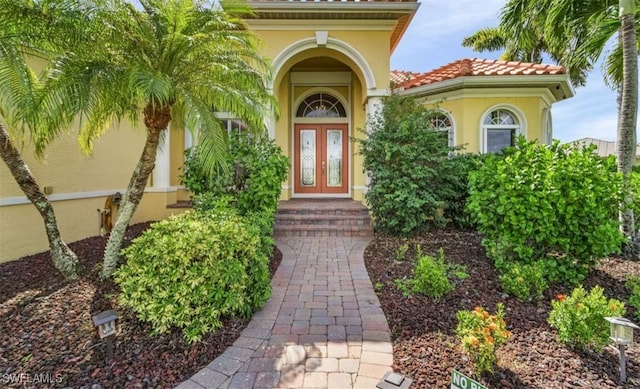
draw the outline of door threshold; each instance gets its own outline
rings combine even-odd
[[[338,198],[340,199],[351,198],[351,196],[348,192],[344,194],[292,194],[292,198],[314,198],[325,199]]]

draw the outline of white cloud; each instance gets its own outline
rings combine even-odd
[[[499,11],[505,0],[485,0],[481,1],[473,0],[460,0],[452,1],[430,0],[422,2],[419,10],[412,23],[411,29],[416,38],[427,36],[433,40],[439,40],[443,41],[450,38],[456,39],[462,37],[470,31],[473,32],[482,27],[496,25],[499,17]]]
[[[423,1],[409,28],[394,53],[392,59],[392,67],[405,70],[422,71],[427,71],[437,67],[461,58],[479,56],[471,50],[460,46],[463,38],[484,27],[493,26],[498,23],[498,13],[505,0],[459,0],[451,1],[430,0]],[[500,53],[495,53],[496,58]]]

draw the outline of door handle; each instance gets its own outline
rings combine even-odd
[[[322,173],[324,176],[325,170],[325,161],[323,161],[321,162],[322,168]]]

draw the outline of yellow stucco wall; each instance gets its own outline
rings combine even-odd
[[[352,176],[352,199],[359,201],[364,202],[364,189],[366,182],[363,167],[363,157],[358,154],[358,144],[354,142],[351,142],[351,148],[352,168],[351,172]],[[363,132],[366,126],[366,111],[363,103],[354,99],[352,102],[352,127],[351,136],[357,138],[363,138],[365,134]],[[361,83],[355,83],[353,87],[353,92],[354,96],[360,96],[364,93]]]
[[[450,113],[454,120],[455,136],[456,145],[463,145],[466,152],[476,153],[481,151],[481,129],[485,115],[494,108],[506,109],[518,114],[524,120],[521,126],[524,130],[526,138],[530,140],[542,140],[542,123],[543,109],[548,106],[540,96],[512,97],[491,97],[491,90],[487,90],[487,97],[462,97],[440,100],[438,104],[426,103],[426,105],[432,107],[436,106]],[[523,90],[514,90],[512,95],[522,94]]]
[[[342,41],[354,48],[368,63],[375,78],[377,88],[388,88],[389,84],[390,49],[389,45],[390,31],[368,30],[359,31],[347,30],[328,30],[329,38]],[[259,30],[255,33],[262,39],[263,43],[261,54],[272,60],[276,58],[294,43],[309,39],[315,38],[315,31],[326,29],[319,25],[311,23],[308,30]],[[352,60],[338,51],[327,48],[319,47],[296,56],[297,57],[287,64],[290,66],[300,61],[311,57],[328,56],[337,59],[351,67],[359,78],[363,79],[362,73]],[[280,85],[281,80],[285,76],[288,69],[284,69],[284,71],[274,75],[275,79],[274,85]]]
[[[27,145],[22,151],[22,155],[40,186],[50,186],[53,191],[49,197],[53,205],[63,240],[70,242],[99,234],[99,215],[97,210],[102,208],[107,196],[118,191],[124,192],[142,150],[145,138],[144,130],[138,129],[134,130],[131,125],[123,123],[118,127],[110,129],[103,137],[96,141],[92,155],[86,156],[80,152],[75,132],[71,131],[50,145],[42,160],[34,158],[31,148]],[[4,163],[0,165],[0,263],[48,249],[48,244],[42,220],[34,206],[28,202]],[[176,192],[146,193],[131,223],[164,218],[174,210],[167,210],[166,205],[176,202]]]

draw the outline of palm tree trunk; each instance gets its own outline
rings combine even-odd
[[[621,86],[622,90],[619,114],[618,133],[618,171],[622,173],[623,179],[623,200],[621,210],[621,217],[623,233],[629,240],[627,247],[627,254],[636,254],[635,243],[636,238],[633,212],[631,208],[632,198],[630,187],[630,174],[635,163],[636,155],[636,127],[638,104],[638,75],[637,42],[635,20],[635,0],[620,0],[620,18],[621,24],[620,33],[623,52],[623,78]]]
[[[33,203],[43,219],[51,253],[51,257],[55,267],[68,279],[76,279],[79,265],[77,256],[65,243],[61,238],[53,208],[47,197],[43,194],[29,169],[11,140],[4,126],[0,123],[0,155],[21,189],[29,200]]]
[[[142,198],[149,177],[155,166],[155,159],[162,131],[166,130],[170,116],[170,110],[168,106],[162,109],[155,109],[148,105],[145,111],[145,124],[147,128],[147,136],[143,151],[132,176],[128,187],[121,203],[117,216],[115,224],[109,236],[105,249],[101,277],[104,279],[111,277],[116,268],[119,258],[119,254],[122,244],[123,238],[129,223]]]

